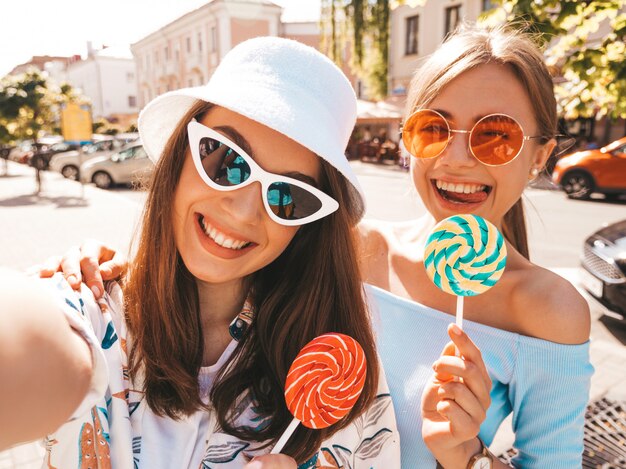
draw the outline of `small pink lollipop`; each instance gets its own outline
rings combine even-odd
[[[280,452],[292,434],[300,423],[309,428],[317,429],[327,427],[337,422],[349,413],[361,394],[366,379],[366,361],[364,352],[359,343],[351,337],[340,333],[328,333],[317,337],[307,344],[298,355],[289,370],[285,385],[285,397],[288,408],[294,418],[270,453],[275,454]]]

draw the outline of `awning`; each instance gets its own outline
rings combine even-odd
[[[357,124],[364,123],[372,124],[379,123],[385,123],[396,122],[401,121],[403,109],[399,106],[387,102],[381,101],[376,102],[361,100],[357,100]]]

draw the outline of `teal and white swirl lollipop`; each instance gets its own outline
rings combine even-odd
[[[436,225],[427,240],[424,257],[424,263],[428,276],[438,288],[457,297],[456,323],[462,328],[463,312],[463,298],[483,293],[496,284],[504,272],[507,255],[504,239],[496,227],[479,215],[463,214],[446,218]]]

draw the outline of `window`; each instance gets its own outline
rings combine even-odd
[[[188,82],[188,87],[193,87],[194,85],[193,79],[189,79]]]
[[[191,52],[191,39],[192,38],[188,37],[186,39],[186,49],[188,53]]]
[[[158,65],[159,63],[159,55],[158,51],[155,51],[154,55],[154,59],[155,65]]]
[[[123,150],[118,153],[112,157],[113,161],[117,161],[122,162],[133,158],[138,147],[132,147],[127,149]]]
[[[405,55],[410,55],[418,53],[418,26],[419,14],[411,17],[406,18],[406,27],[405,50]]]
[[[214,26],[212,27],[211,28],[211,51],[214,52],[217,50],[217,36],[216,27]]]
[[[136,107],[137,103],[136,102],[136,96],[128,96],[128,106],[131,107]]]
[[[445,31],[444,36],[446,36],[456,28],[459,23],[461,19],[461,5],[458,5],[446,8],[445,25]]]
[[[169,49],[168,46],[165,46],[164,51],[164,60],[167,61],[170,59],[169,53]]]
[[[135,76],[133,72],[127,72],[126,75],[127,82],[130,83],[134,82],[135,78]]]
[[[178,43],[174,48],[174,56],[176,61],[179,61],[180,54],[179,52],[179,48]]]
[[[198,51],[202,52],[202,34],[200,33],[198,33]]]

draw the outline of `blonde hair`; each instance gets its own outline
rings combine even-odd
[[[537,127],[535,134],[543,136],[541,142],[545,143],[556,135],[558,121],[552,79],[540,50],[528,34],[503,26],[488,28],[466,23],[448,37],[438,50],[431,55],[415,73],[409,88],[405,115],[407,117],[417,109],[426,108],[451,81],[465,72],[484,64],[493,63],[506,66],[513,72],[525,89],[534,113]],[[503,234],[523,256],[529,257],[527,237],[522,200],[521,196],[504,217],[502,227]]]

